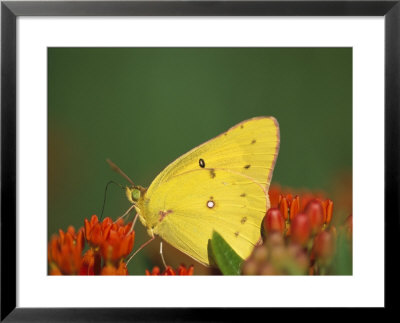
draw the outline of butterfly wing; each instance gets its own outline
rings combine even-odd
[[[279,149],[280,136],[278,123],[274,117],[257,117],[239,123],[220,135],[194,148],[171,163],[158,175],[149,188],[149,192],[163,182],[167,182],[170,178],[188,171],[201,168],[200,163],[201,158],[205,168],[226,168],[251,177],[256,181],[265,185],[269,184]]]
[[[259,184],[240,175],[234,174],[223,170],[215,169],[215,174],[212,178],[207,171],[196,170],[174,178],[160,188],[159,194],[164,198],[149,204],[150,209],[165,210],[159,214],[158,222],[154,229],[154,233],[159,235],[167,242],[204,264],[209,264],[208,253],[208,241],[211,237],[213,229],[218,231],[239,255],[244,258],[248,256],[260,237],[260,225],[265,212],[267,199],[263,189]]]
[[[145,195],[142,208],[142,214],[147,226],[173,246],[205,264],[209,264],[208,253],[208,242],[214,230],[218,231],[242,258],[247,258],[260,237],[260,227],[262,219],[269,205],[268,190],[279,147],[279,126],[274,118],[261,117],[245,121],[233,127],[223,134],[193,149],[173,162],[162,171],[152,183]]]

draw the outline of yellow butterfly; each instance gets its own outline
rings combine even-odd
[[[157,176],[148,189],[133,184],[126,188],[127,199],[133,204],[141,223],[145,226],[150,237],[159,236],[173,246],[204,265],[210,265],[208,246],[213,230],[217,231],[243,260],[248,257],[261,237],[261,222],[270,205],[268,191],[280,144],[279,124],[274,117],[257,117],[239,123],[220,135],[187,152],[169,165]]]

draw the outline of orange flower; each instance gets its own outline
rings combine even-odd
[[[96,215],[92,215],[90,222],[86,219],[84,220],[85,236],[86,239],[90,245],[94,248],[98,248],[103,242],[105,238],[104,236],[108,234],[107,230],[103,230],[110,224],[112,224],[112,220],[108,217],[104,219],[102,223],[99,223],[98,219]]]
[[[331,267],[336,254],[342,250],[336,250],[338,234],[333,220],[333,201],[326,198],[324,194],[304,191],[299,195],[295,195],[291,190],[285,190],[276,185],[272,185],[269,191],[271,207],[267,212],[263,221],[263,232],[277,231],[264,236],[264,244],[254,249],[252,255],[243,263],[242,274],[254,275],[279,273],[277,274],[299,274],[320,275],[335,273],[335,266]],[[351,248],[352,222],[351,214],[340,228],[346,235]],[[283,222],[279,216],[283,217],[285,226],[284,235],[280,234]],[[337,217],[335,220],[338,224]]]
[[[127,268],[126,263],[122,262],[121,261],[118,267],[119,268],[114,267],[113,265],[109,264],[103,267],[102,272],[101,270],[101,275],[128,275],[128,271]]]
[[[169,266],[165,269],[163,273],[161,273],[160,268],[156,266],[154,267],[153,268],[151,272],[148,270],[145,271],[147,276],[157,276],[166,275],[164,276],[173,275],[193,275],[194,269],[193,265],[192,265],[187,268],[182,264],[181,264],[176,271],[176,272]]]
[[[271,207],[277,207],[280,203],[282,197],[286,197],[289,203],[293,200],[294,192],[293,188],[283,187],[283,188],[278,184],[275,183],[270,186],[269,190],[269,194]],[[326,195],[321,191],[313,192],[303,189],[301,189],[296,192],[297,195],[301,196],[302,204],[298,206],[303,209],[309,200],[317,198],[317,199],[324,200]]]
[[[70,226],[65,233],[61,230],[59,230],[59,235],[54,235],[51,240],[48,246],[48,260],[50,267],[50,275],[75,275],[79,273],[82,262],[82,258],[81,254],[84,247],[83,231],[81,228],[76,234],[74,227]]]
[[[279,201],[278,206],[285,220],[289,220],[288,219],[292,220],[297,213],[299,212],[300,208],[300,199],[298,195],[297,195],[293,198],[293,194],[287,194],[286,196],[282,195],[279,196]]]
[[[192,265],[187,268],[183,265],[180,265],[178,268],[178,275],[193,275],[194,269],[193,265]]]
[[[110,218],[106,218],[101,222],[99,222],[97,216],[93,215],[90,220],[84,219],[84,228],[82,228],[76,233],[74,227],[69,227],[66,233],[59,229],[59,235],[54,235],[49,243],[48,252],[48,258],[51,275],[127,275],[128,273],[126,264],[123,261],[131,252],[133,248],[135,233],[132,229],[131,222],[125,225],[122,219],[114,223]],[[84,237],[88,242],[90,247],[82,256],[84,245]]]
[[[270,200],[270,207],[277,207],[279,203],[282,192],[281,186],[277,184],[271,184],[271,185],[268,192]]]
[[[101,257],[99,253],[95,253],[91,247],[84,255],[83,257],[83,261],[80,270],[79,275],[99,275],[101,270]]]
[[[156,267],[153,267],[152,271],[150,272],[146,269],[145,273],[146,273],[147,276],[154,275],[154,276],[159,275],[160,275],[160,268],[158,266],[154,266]]]
[[[128,256],[131,252],[133,248],[134,243],[135,233],[133,230],[131,232],[131,223],[124,226],[120,223],[113,223],[109,229],[108,234],[106,238],[101,247],[101,253],[104,259],[107,261],[117,262]]]
[[[328,199],[324,200],[320,198],[321,194],[313,196],[307,193],[306,195],[300,197],[297,194],[294,198],[292,194],[282,195],[279,196],[278,208],[286,221],[293,220],[295,216],[299,213],[306,213],[309,217],[314,230],[316,227],[322,227],[323,224],[328,225],[331,221],[333,213],[333,201]]]
[[[113,222],[110,217],[105,218],[100,224],[96,215],[93,215],[90,222],[85,218],[85,237],[96,253],[99,249],[103,258],[107,262],[112,262],[116,267],[120,261],[131,253],[134,243],[135,231],[131,230],[131,223],[124,225],[122,218],[118,222]]]

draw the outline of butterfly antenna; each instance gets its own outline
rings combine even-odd
[[[160,253],[163,264],[165,268],[166,270],[167,268],[167,267],[163,254],[163,245],[161,240],[160,242]]]
[[[106,185],[104,194],[104,198],[102,208],[100,218],[100,222],[101,220],[104,212],[106,199],[107,194],[107,190],[110,184],[115,184],[121,187],[122,188],[123,188],[122,185],[119,184],[113,181],[109,181]]]
[[[135,186],[133,182],[119,167],[109,159],[106,159],[107,162],[113,170],[119,174],[123,177],[133,186]]]

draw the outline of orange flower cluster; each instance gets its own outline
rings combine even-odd
[[[123,220],[113,222],[110,218],[106,218],[101,222],[99,222],[97,216],[93,215],[90,221],[85,219],[84,224],[84,228],[79,229],[77,234],[71,225],[65,234],[61,229],[58,235],[54,235],[49,243],[48,252],[48,258],[50,269],[50,275],[127,275],[128,271],[124,259],[131,253],[134,243],[135,233],[131,228],[131,223],[124,225]],[[89,245],[89,249],[82,255],[86,239]]]
[[[322,194],[302,194],[300,199],[299,195],[283,194],[280,186],[272,186],[269,191],[271,204],[271,208],[267,211],[262,223],[264,243],[254,248],[252,255],[243,263],[242,273],[251,275],[292,274],[299,275],[309,274],[313,275],[331,273],[332,264],[338,250],[343,232],[351,250],[352,228],[352,215],[348,217],[341,226],[335,217],[335,222],[338,226],[338,233],[332,224],[333,210],[333,202]],[[135,237],[135,232],[132,228],[132,222],[125,224],[122,218],[114,223],[109,217],[100,222],[95,214],[89,220],[85,218],[83,227],[76,231],[71,225],[66,232],[59,230],[58,234],[53,236],[48,245],[49,275],[128,275],[127,265],[125,259],[132,253]],[[194,267],[181,265],[177,269],[167,266],[163,272],[158,266],[144,272],[147,276],[193,275]]]
[[[288,195],[279,195],[277,207],[272,207],[267,212],[263,224],[263,228],[265,232],[279,231],[287,236],[292,236],[292,239],[301,244],[303,244],[308,240],[310,236],[328,227],[331,221],[333,213],[333,203],[330,199],[323,200],[310,196],[302,197],[302,199],[297,195],[288,194]]]
[[[135,232],[132,228],[132,222],[125,225],[123,219],[113,222],[110,218],[106,218],[100,223],[96,215],[93,215],[90,220],[84,219],[84,226],[76,232],[74,227],[70,226],[65,234],[62,230],[59,230],[59,234],[52,237],[48,247],[49,275],[128,275],[127,266],[124,259],[131,253],[134,245]],[[181,264],[176,271],[169,266],[162,273],[158,267],[154,267],[151,273],[146,269],[146,275],[193,275],[193,265],[187,268]],[[85,240],[88,244],[89,248],[84,253],[85,244]]]
[[[336,251],[336,243],[337,235],[336,228],[330,224],[333,216],[333,201],[325,199],[320,195],[315,196],[308,194],[301,198],[290,194],[285,195],[281,194],[277,195],[275,190],[270,190],[271,207],[267,212],[263,221],[263,231],[264,241],[263,245],[256,247],[250,257],[244,263],[242,269],[243,273],[252,275],[257,274],[325,274],[331,263]],[[351,217],[349,217],[344,226],[347,237],[351,237]]]
[[[269,189],[269,195],[271,207],[279,207],[283,198],[287,199],[287,206],[291,207],[290,206],[293,199],[298,201],[297,207],[303,210],[310,200],[315,199],[322,201],[327,200],[324,192],[320,191],[315,192],[311,192],[307,190],[300,190],[297,195],[292,194],[293,190],[292,188],[284,188],[277,184],[272,184]],[[300,201],[299,196],[302,196]],[[292,206],[295,207],[295,205]]]
[[[310,261],[306,250],[299,245],[291,243],[287,243],[284,236],[278,232],[271,232],[266,238],[263,244],[255,247],[249,259],[244,262],[242,266],[242,273],[245,275],[305,275],[308,271]]]
[[[83,235],[83,231],[81,228],[76,234],[74,227],[70,226],[65,233],[60,229],[58,236],[53,236],[48,246],[48,259],[50,270],[50,275],[73,275],[79,273],[82,263],[82,256],[81,256],[85,243]]]
[[[84,224],[84,228],[85,236],[92,250],[93,256],[92,260],[96,260],[96,253],[101,255],[106,271],[110,272],[110,267],[119,268],[124,273],[122,269],[127,267],[123,263],[124,258],[130,254],[133,248],[135,235],[135,231],[131,230],[132,222],[125,225],[122,219],[114,222],[108,217],[104,219],[101,223],[98,220],[97,216],[94,215],[89,222],[86,218]]]
[[[166,268],[162,274],[160,268],[156,266],[153,268],[151,272],[150,271],[146,269],[146,275],[149,276],[160,276],[164,275],[166,276],[171,275],[169,276],[180,275],[184,275],[182,276],[189,275],[193,275],[194,270],[194,266],[189,266],[187,269],[182,263],[175,272],[172,267],[168,266]]]

